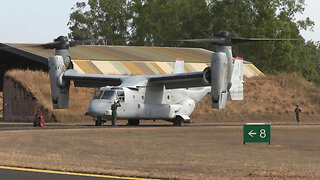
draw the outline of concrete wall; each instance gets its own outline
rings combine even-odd
[[[54,119],[50,118],[48,120],[48,111],[44,110],[38,104],[36,99],[31,93],[26,91],[21,85],[10,78],[6,77],[4,77],[3,90],[3,116],[5,121],[31,122],[34,120],[36,110],[40,108],[41,109],[42,109],[43,114],[46,121],[51,121]]]

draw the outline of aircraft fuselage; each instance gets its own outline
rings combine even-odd
[[[117,99],[121,105],[117,110],[117,119],[146,119],[150,120],[157,119],[170,120],[174,119],[178,116],[188,119],[195,107],[195,104],[205,95],[209,92],[211,88],[207,87],[183,89],[172,89],[166,90],[164,86],[157,86],[132,88],[124,87],[117,87],[107,86],[96,90],[93,98],[90,102],[88,110],[88,114],[96,118],[101,118],[105,120],[111,120],[112,115],[111,106]]]

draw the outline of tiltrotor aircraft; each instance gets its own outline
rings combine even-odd
[[[227,100],[227,94],[230,93],[232,100],[243,100],[243,60],[239,58],[234,59],[232,55],[231,43],[236,42],[271,40],[280,40],[277,39],[239,38],[233,37],[227,32],[221,32],[218,36],[211,39],[202,39],[184,40],[182,41],[200,42],[204,42],[216,45],[216,52],[212,53],[211,66],[206,68],[200,72],[196,72],[184,73],[184,62],[181,60],[176,60],[173,74],[124,76],[116,75],[88,74],[81,74],[74,70],[73,66],[69,53],[69,47],[77,44],[77,42],[69,41],[67,37],[61,36],[50,43],[42,45],[45,48],[56,49],[55,56],[49,57],[49,70],[53,107],[56,109],[63,109],[68,108],[70,81],[74,81],[75,87],[93,87],[97,88],[90,103],[86,114],[92,116],[97,127],[107,121],[111,120],[111,105],[117,100],[121,106],[117,110],[117,118],[128,120],[128,125],[138,125],[141,119],[151,120],[160,119],[173,122],[173,125],[182,125],[183,123],[190,122],[190,115],[195,108],[195,104],[199,101],[207,94],[211,91],[212,107],[220,109],[225,108]]]

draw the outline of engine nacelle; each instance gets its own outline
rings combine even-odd
[[[228,64],[227,57],[226,53],[221,52],[217,52],[212,54],[211,63],[211,89],[212,107],[218,109],[225,108],[227,100],[227,96],[228,78]]]
[[[62,79],[62,76],[64,72],[68,69],[65,65],[63,57],[61,56],[56,55],[49,58],[49,71],[50,81],[51,91],[53,106],[54,109],[64,109],[68,108],[70,82]]]

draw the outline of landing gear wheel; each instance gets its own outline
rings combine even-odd
[[[101,118],[97,118],[97,120],[95,122],[95,126],[101,126],[102,124]]]
[[[140,121],[138,120],[140,119],[129,119],[128,121],[128,125],[131,126],[139,126]]]
[[[173,121],[173,126],[184,126],[184,122],[183,117],[182,119],[179,115],[179,117],[176,117]]]

